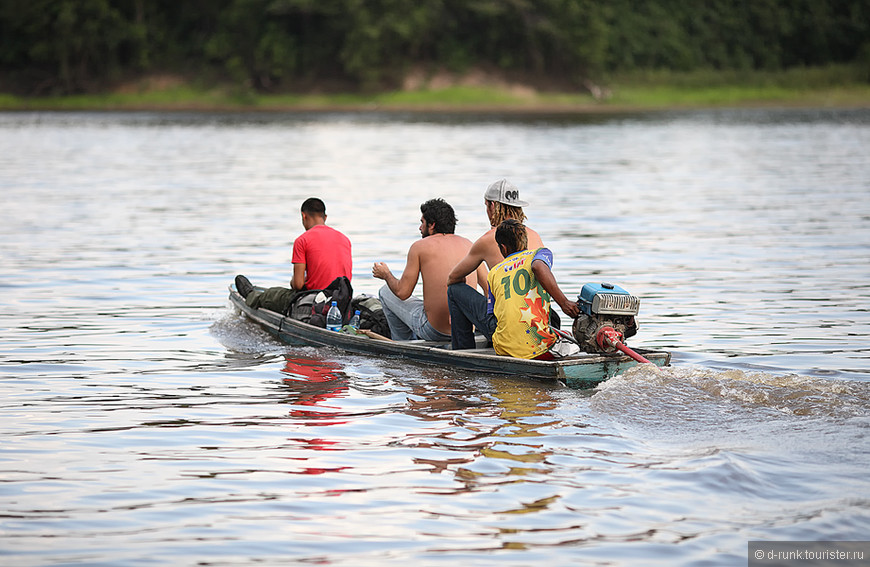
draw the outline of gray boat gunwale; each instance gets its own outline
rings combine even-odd
[[[305,323],[264,308],[250,308],[232,283],[229,287],[229,299],[235,308],[284,343],[296,346],[325,346],[344,349],[355,353],[393,356],[436,365],[492,374],[503,374],[528,377],[536,379],[557,381],[571,387],[589,388],[636,365],[636,361],[622,354],[594,354],[582,353],[575,357],[549,361],[520,359],[496,354],[492,348],[451,351],[448,343],[425,341],[395,341],[375,339],[367,336],[339,333]],[[670,362],[670,352],[634,349],[658,366],[667,366]]]

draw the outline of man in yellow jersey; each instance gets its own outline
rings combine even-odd
[[[551,348],[557,341],[557,335],[551,330],[549,322],[549,309],[551,297],[559,305],[565,314],[573,318],[579,315],[578,305],[568,300],[559,287],[551,270],[553,258],[551,251],[547,248],[527,249],[527,237],[525,225],[514,219],[509,219],[502,222],[495,231],[495,239],[505,259],[491,269],[488,275],[489,293],[488,312],[494,314],[495,326],[492,336],[493,346],[497,353],[525,359],[552,359]]]

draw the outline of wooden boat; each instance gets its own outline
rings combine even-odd
[[[395,341],[366,335],[332,331],[305,323],[264,308],[251,308],[231,284],[229,298],[235,308],[285,344],[303,346],[329,346],[349,352],[403,358],[428,364],[491,374],[501,374],[545,380],[558,381],[570,387],[589,388],[638,364],[634,359],[622,354],[582,354],[552,361],[527,360],[498,355],[492,348],[481,348],[469,350],[450,350],[450,343],[418,340],[408,341]],[[667,366],[670,361],[670,353],[640,349],[634,349],[657,366]]]

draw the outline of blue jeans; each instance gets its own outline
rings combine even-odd
[[[428,320],[423,301],[419,298],[411,297],[406,300],[400,300],[385,284],[378,293],[391,333],[392,340],[410,340],[419,339],[435,341],[447,341],[451,337],[442,333],[433,327]]]
[[[464,282],[448,285],[448,303],[451,319],[451,335],[452,349],[456,350],[476,348],[474,337],[474,326],[490,341],[497,325],[497,319],[493,313],[487,313],[487,300],[483,295]]]

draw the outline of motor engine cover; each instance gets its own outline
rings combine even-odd
[[[639,312],[640,299],[631,295],[624,289],[616,285],[608,283],[597,284],[589,283],[584,285],[578,298],[578,305],[581,311],[588,315],[635,315]]]

